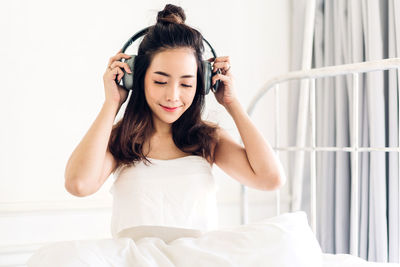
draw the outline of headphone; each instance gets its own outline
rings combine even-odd
[[[204,85],[204,94],[207,95],[211,89],[216,94],[220,81],[218,79],[212,87],[212,77],[218,73],[221,73],[220,69],[217,69],[217,72],[213,73],[211,63],[207,60],[202,60],[203,75]],[[123,69],[124,74],[122,80],[121,78],[122,83],[122,87],[127,90],[132,90],[133,88],[134,62],[136,55],[129,55],[132,57],[128,59],[122,58],[123,61],[120,61],[128,64],[130,69],[131,69],[132,73],[128,73]],[[121,51],[123,54],[127,48],[136,40],[147,33],[149,29],[154,26],[149,26],[139,31],[135,34],[126,42]],[[213,48],[203,36],[203,39],[210,48],[215,59],[217,56]],[[116,77],[115,82],[119,84]]]

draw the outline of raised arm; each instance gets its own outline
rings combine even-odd
[[[72,153],[67,163],[65,170],[65,187],[67,191],[76,196],[85,196],[93,193],[98,190],[98,186],[106,156],[108,143],[115,117],[119,109],[118,105],[105,101],[97,117],[81,141]]]
[[[220,68],[223,72],[213,76],[213,86],[217,80],[222,81],[215,95],[217,102],[224,106],[233,119],[239,131],[244,146],[240,145],[233,140],[225,130],[219,129],[219,141],[215,149],[215,163],[228,174],[239,181],[241,183],[254,188],[262,190],[275,190],[282,186],[286,181],[286,177],[282,166],[274,151],[258,130],[242,107],[235,93],[234,86],[234,79],[231,70],[231,64],[229,56],[217,57],[214,61],[213,72]]]
[[[107,150],[111,132],[115,118],[120,108],[127,98],[128,92],[115,82],[116,78],[120,81],[124,74],[121,68],[124,68],[127,72],[132,73],[127,63],[121,62],[120,58],[129,58],[131,56],[121,53],[121,49],[116,55],[110,58],[108,65],[103,77],[105,96],[105,100],[97,117],[81,141],[72,153],[67,163],[65,170],[65,187],[67,191],[76,196],[86,196],[92,194],[97,191],[116,166],[115,161],[111,153]]]

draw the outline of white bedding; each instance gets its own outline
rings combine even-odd
[[[227,227],[207,232],[195,237],[184,236],[173,240],[165,240],[166,236],[154,237],[145,237],[135,240],[129,236],[112,239],[67,241],[54,243],[40,248],[27,262],[27,267],[68,267],[91,266],[102,267],[117,266],[121,267],[136,266],[175,266],[208,267],[235,266],[239,267],[250,266],[259,267],[263,266],[274,267],[300,267],[305,266],[309,267],[382,266],[399,266],[397,265],[374,265],[352,256],[348,257],[329,254],[323,254],[317,241],[311,229],[308,224],[306,214],[301,211],[291,213],[287,213],[271,218],[264,219],[256,222],[234,227]]]

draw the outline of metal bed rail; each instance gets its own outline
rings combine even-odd
[[[359,184],[358,177],[359,173],[358,166],[359,157],[358,152],[369,151],[375,151],[400,152],[400,147],[358,147],[358,121],[359,117],[358,110],[359,78],[359,73],[363,73],[375,71],[382,71],[392,69],[397,69],[397,83],[400,87],[400,58],[390,58],[351,64],[338,65],[311,69],[303,71],[295,71],[282,75],[277,76],[266,82],[253,98],[247,109],[248,116],[251,116],[259,100],[272,88],[274,88],[275,96],[275,140],[273,148],[279,159],[279,151],[310,151],[310,167],[311,172],[310,183],[311,197],[310,201],[311,211],[311,227],[314,233],[316,232],[316,151],[344,151],[351,152],[351,179],[351,215],[350,253],[353,255],[358,255],[358,220],[358,188]],[[319,78],[332,77],[347,74],[352,74],[352,87],[353,99],[351,108],[353,109],[353,120],[351,126],[354,134],[353,134],[350,147],[316,147],[315,110],[315,80]],[[308,91],[310,100],[309,113],[311,125],[311,147],[301,146],[279,147],[279,85],[290,80],[295,80],[306,81]],[[247,187],[241,184],[241,224],[247,223],[248,219],[248,208]],[[280,190],[276,190],[276,214],[280,215]],[[398,124],[400,127],[400,107],[398,110]],[[400,131],[399,129],[398,141],[400,145]],[[400,166],[400,154],[398,160],[398,166]],[[400,213],[400,202],[399,204],[399,215]],[[400,191],[400,181],[399,183],[399,193]]]

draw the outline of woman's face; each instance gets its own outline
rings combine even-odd
[[[197,63],[192,49],[188,48],[176,48],[167,50],[158,53],[154,56],[152,61],[146,72],[144,83],[146,100],[153,113],[153,118],[157,126],[165,123],[170,124],[177,120],[190,106],[195,96],[197,81]],[[176,109],[168,110],[164,109],[163,106]]]

